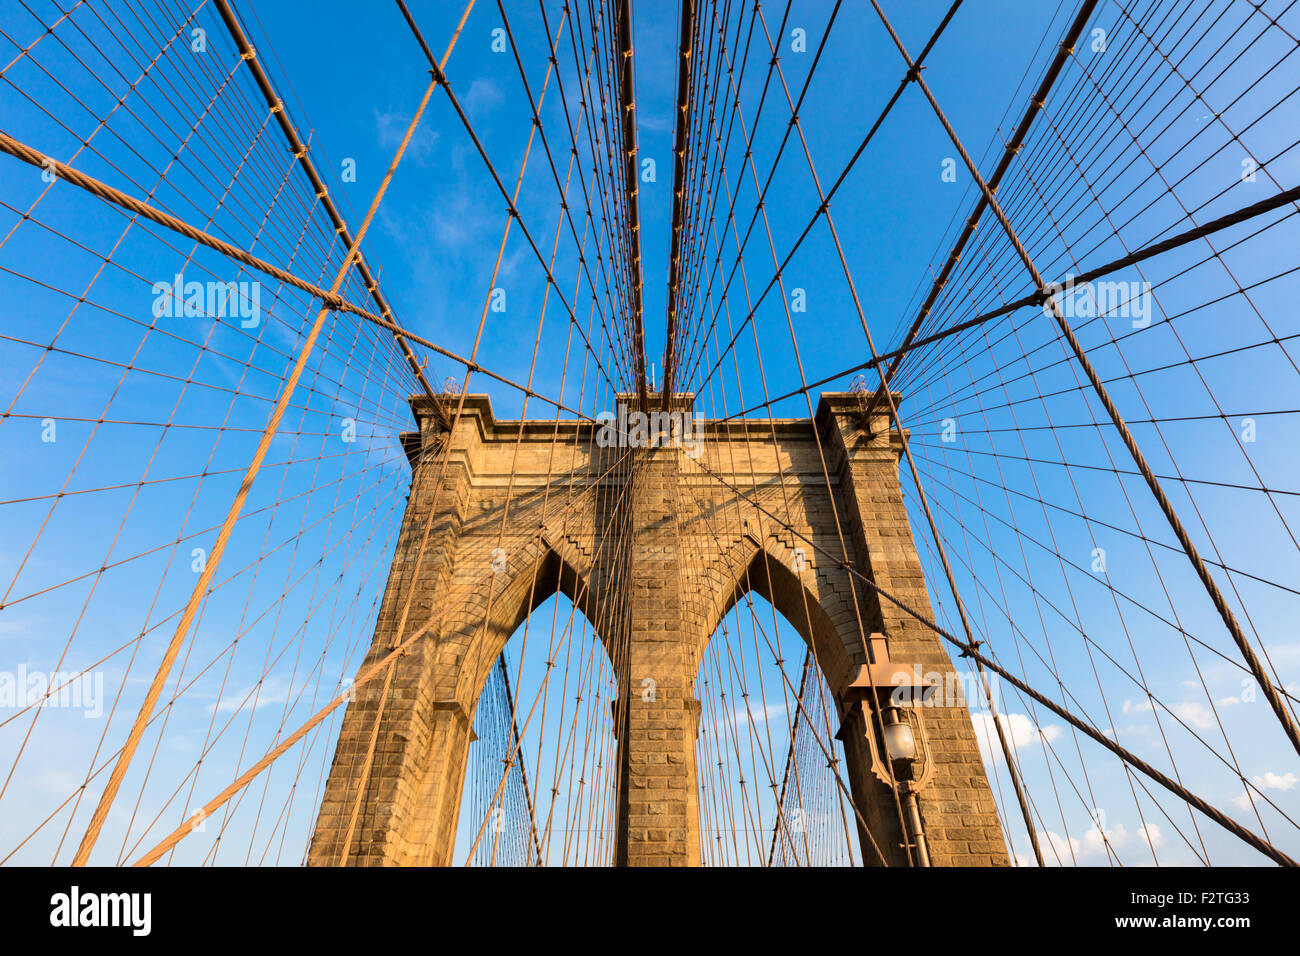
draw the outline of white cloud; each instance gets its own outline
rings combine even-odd
[[[1153,823],[1144,824],[1142,831],[1139,836],[1154,849],[1157,849],[1164,844],[1164,838],[1159,826]]]
[[[1210,709],[1204,705],[1194,701],[1187,701],[1173,705],[1170,709],[1174,714],[1193,727],[1200,729],[1208,729],[1214,725],[1214,716]]]
[[[720,715],[713,723],[714,733],[729,740],[732,733],[740,734],[744,740],[751,727],[758,728],[771,719],[783,717],[786,712],[785,704],[770,704],[765,707],[753,707],[743,704],[732,708],[728,715]],[[825,736],[825,726],[818,726],[818,732]],[[819,716],[809,708],[815,719]],[[786,721],[782,720],[778,722],[784,727]]]
[[[1300,779],[1295,773],[1290,772],[1281,775],[1268,771],[1261,775],[1257,775],[1252,778],[1255,786],[1260,790],[1270,790],[1287,791],[1293,789]],[[1243,788],[1243,792],[1233,799],[1233,803],[1242,810],[1247,810],[1251,808],[1252,800],[1248,790]]]
[[[733,719],[738,723],[747,723],[751,719],[756,724],[765,723],[772,718],[784,715],[786,711],[784,704],[770,704],[765,707],[756,708],[748,706],[737,707],[733,711]]]
[[[1290,790],[1300,781],[1296,774],[1289,772],[1283,775],[1279,775],[1269,771],[1260,776],[1254,776],[1254,782],[1263,789]]]
[[[1066,838],[1052,831],[1040,832],[1038,837],[1046,864],[1070,865],[1076,858],[1080,850],[1080,841],[1074,837]]]
[[[1103,839],[1103,831],[1095,826],[1085,833],[1082,843],[1084,856],[1105,855],[1107,843],[1117,854],[1121,849],[1138,844],[1156,849],[1163,845],[1164,840],[1162,832],[1156,824],[1150,823],[1138,827],[1131,834],[1123,824],[1118,824],[1105,830]]]
[[[1137,826],[1132,832],[1122,824],[1117,824],[1103,831],[1095,825],[1086,830],[1081,838],[1071,836],[1067,838],[1052,831],[1038,831],[1045,864],[1050,865],[1064,865],[1096,863],[1107,857],[1107,844],[1117,856],[1121,850],[1139,851],[1144,854],[1150,849],[1157,849],[1164,845],[1165,840],[1160,827],[1152,823]],[[1142,862],[1135,857],[1123,862]]]
[[[1214,716],[1212,711],[1203,704],[1189,700],[1169,706],[1168,710],[1190,726],[1199,729],[1208,729],[1214,725]],[[1134,714],[1153,711],[1154,707],[1150,700],[1135,701],[1127,698],[1122,705],[1123,714]]]
[[[1153,728],[1149,725],[1139,724],[1130,724],[1116,728],[1115,726],[1102,731],[1109,737],[1116,738],[1118,734],[1126,737],[1137,734],[1148,734],[1153,732]]]
[[[505,96],[493,80],[481,77],[475,79],[471,84],[463,99],[464,108],[467,114],[477,114],[483,110],[489,109],[504,102]]]
[[[36,619],[30,617],[22,619],[15,619],[7,616],[0,624],[0,636],[7,635],[30,635],[36,633],[36,629],[32,626]]]
[[[1274,667],[1285,669],[1289,666],[1300,666],[1300,642],[1292,642],[1266,648],[1267,657]]]
[[[395,151],[405,136],[411,120],[411,116],[398,111],[389,111],[381,112],[375,108],[374,113],[377,141],[383,149]],[[440,134],[426,122],[417,127],[407,148],[404,159],[417,165],[425,165],[433,156]]]
[[[290,686],[281,678],[271,675],[257,685],[245,688],[239,692],[225,694],[217,704],[209,706],[208,712],[229,713],[252,709],[259,710],[267,706],[275,704],[283,705],[289,698]]]
[[[1017,713],[1001,714],[1003,728],[1014,753],[1025,747],[1031,747],[1045,741],[1049,743],[1057,739],[1064,731],[1059,725],[1049,724],[1037,729],[1028,715]],[[986,762],[992,764],[1001,762],[1003,757],[992,715],[985,711],[974,711],[971,716],[978,742]]]

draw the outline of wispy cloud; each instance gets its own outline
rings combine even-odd
[[[260,710],[264,707],[274,704],[283,704],[288,700],[291,688],[287,682],[273,674],[259,683],[236,692],[224,694],[220,701],[208,708],[209,712],[224,713],[232,713],[249,709]]]
[[[389,151],[395,151],[400,144],[410,124],[412,116],[399,111],[382,111],[374,109],[374,118],[376,137],[380,146]],[[427,124],[421,124],[415,131],[402,160],[420,166],[427,166],[434,155],[441,134]]]
[[[1121,823],[1103,830],[1094,824],[1079,837],[1064,836],[1053,831],[1038,831],[1039,843],[1043,850],[1044,862],[1048,865],[1063,865],[1097,863],[1109,856],[1107,848],[1117,856],[1124,850],[1144,853],[1161,848],[1165,842],[1161,828],[1152,822],[1137,826],[1131,831]],[[1016,855],[1024,866],[1031,862],[1021,854]]]
[[[1191,727],[1198,729],[1209,729],[1215,725],[1214,712],[1204,704],[1197,701],[1188,700],[1168,706],[1168,710]],[[1154,711],[1154,706],[1150,700],[1134,701],[1126,698],[1122,706],[1123,714],[1135,714]]]
[[[1295,773],[1289,772],[1280,775],[1267,770],[1264,774],[1254,776],[1252,780],[1255,786],[1260,790],[1288,791],[1294,788],[1300,779]],[[1242,810],[1250,810],[1252,803],[1252,798],[1248,789],[1243,789],[1242,793],[1233,799],[1233,803]]]
[[[721,736],[735,731],[742,733],[752,726],[758,728],[774,718],[784,717],[786,710],[785,704],[770,704],[765,707],[742,705],[731,708],[729,714],[719,716],[714,722],[715,733]]]
[[[463,104],[467,114],[478,114],[494,107],[504,102],[505,96],[495,82],[489,78],[479,77],[473,81],[463,98]]]
[[[1003,728],[1014,751],[1056,740],[1063,731],[1060,726],[1051,724],[1038,728],[1026,714],[1016,713],[1001,714]],[[985,711],[978,711],[971,714],[979,746],[987,763],[996,764],[1003,762],[1002,750],[997,741],[997,732],[991,714]]]

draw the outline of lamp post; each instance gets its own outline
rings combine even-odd
[[[918,754],[916,737],[908,713],[898,706],[891,704],[882,708],[882,734],[887,755],[891,763],[903,808],[908,841],[914,849],[917,866],[927,867],[931,865],[928,846],[922,823],[917,796],[916,776],[915,772]]]
[[[933,779],[934,765],[926,734],[920,705],[934,692],[934,685],[920,677],[919,667],[890,662],[885,636],[874,632],[868,641],[873,662],[861,668],[848,686],[847,699],[861,701],[865,726],[865,735],[872,761],[872,772],[884,783],[895,788],[902,806],[905,829],[904,838],[915,865],[929,867],[931,862],[917,795]],[[873,710],[881,716],[879,722],[873,719]]]

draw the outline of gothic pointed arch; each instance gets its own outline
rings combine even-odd
[[[848,573],[787,530],[771,530],[760,542],[757,536],[746,532],[721,551],[704,577],[711,592],[697,599],[700,624],[697,665],[723,618],[750,592],[760,595],[790,624],[811,649],[827,683],[837,694],[866,661],[865,646],[869,617],[860,597],[855,608],[852,579]]]
[[[902,666],[950,674],[954,664],[923,618],[934,618],[897,477],[899,446],[883,412],[865,428],[857,395],[827,394],[814,419],[702,423],[700,458],[676,448],[601,448],[588,421],[496,421],[486,396],[465,396],[460,416],[442,433],[418,399],[414,404],[424,430],[413,446],[438,438],[436,461],[418,465],[366,667],[403,648],[390,677],[363,685],[345,716],[309,856],[310,863],[447,864],[451,860],[474,711],[489,672],[518,626],[557,590],[588,618],[614,664],[618,701],[608,720],[616,741],[616,803],[609,810],[617,864],[694,866],[702,862],[697,752],[702,706],[696,681],[700,663],[723,615],[752,594],[769,602],[811,648],[833,699],[862,845],[879,845],[874,860],[907,863],[894,792],[876,771],[869,702],[848,690],[871,655]],[[959,693],[924,714],[935,756],[933,781],[918,799],[932,859],[940,865],[1006,863],[998,819],[965,701]],[[918,612],[883,604],[852,567]],[[414,644],[403,640],[408,619],[428,632]]]

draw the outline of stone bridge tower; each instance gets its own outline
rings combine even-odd
[[[595,425],[574,421],[496,421],[486,396],[469,395],[453,429],[446,411],[424,395],[412,399],[421,432],[404,437],[413,469],[412,490],[366,666],[384,657],[397,642],[427,621],[435,622],[396,662],[386,695],[381,679],[362,685],[346,713],[308,857],[311,865],[450,865],[477,698],[504,644],[535,607],[560,590],[588,617],[611,659],[620,693],[612,712],[618,747],[616,863],[631,865],[698,865],[701,860],[696,744],[700,710],[694,684],[706,644],[729,609],[751,589],[772,603],[809,644],[840,711],[838,715],[865,863],[879,863],[871,838],[891,865],[909,865],[907,822],[889,779],[868,684],[881,685],[899,668],[951,675],[954,665],[936,635],[851,575],[847,562],[912,608],[933,616],[902,498],[897,469],[902,443],[883,414],[865,423],[859,394],[823,393],[815,419],[704,421],[700,448],[602,448]],[[921,711],[933,775],[916,800],[933,865],[1005,865],[1005,842],[959,681],[948,681],[949,696],[936,695]]]

